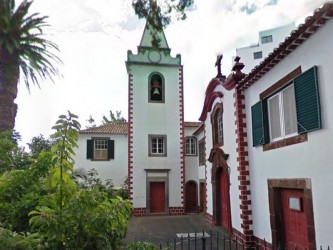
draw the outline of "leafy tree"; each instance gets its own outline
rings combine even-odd
[[[41,134],[38,136],[36,136],[32,138],[30,143],[27,143],[28,146],[30,150],[31,155],[33,158],[37,158],[40,153],[50,151],[54,143],[54,141],[50,139],[45,139],[43,135]]]
[[[15,0],[1,0],[0,9],[0,131],[10,130],[14,128],[15,124],[15,119],[17,111],[17,104],[14,102],[17,96],[20,71],[22,72],[26,86],[29,90],[31,83],[35,85],[39,86],[40,80],[49,79],[53,80],[53,76],[59,75],[57,68],[52,64],[57,63],[61,63],[61,61],[55,54],[50,51],[59,49],[56,44],[43,38],[43,28],[47,25],[45,21],[47,17],[41,16],[37,13],[28,15],[28,11],[33,1],[23,0],[19,6],[15,10]]]
[[[105,115],[103,115],[102,121],[102,125],[109,124],[119,123],[123,123],[127,121],[126,120],[121,114],[121,111],[115,111],[115,114],[111,109],[109,112],[109,117],[108,117]],[[89,119],[86,120],[89,122],[89,125],[86,126],[86,128],[92,128],[96,127],[96,125],[95,121],[91,115],[90,115]]]
[[[20,141],[21,137],[19,133],[15,131],[7,130],[9,131],[6,131],[0,132],[0,173],[1,173],[7,170],[7,171],[14,168],[17,169],[22,169],[28,167],[31,162],[30,158],[29,160],[29,155],[23,150],[25,149],[18,146],[18,142]]]
[[[86,126],[86,128],[92,128],[96,127],[95,121],[92,117],[91,114],[88,120],[87,118],[87,120],[89,124],[89,125]]]
[[[77,116],[69,112],[68,115],[61,115],[53,128],[57,131],[50,137],[56,141],[51,150],[52,155],[52,167],[47,181],[49,189],[45,199],[33,210],[29,214],[30,218],[29,222],[31,230],[39,235],[44,245],[47,244],[47,248],[52,249],[118,249],[121,239],[125,236],[132,207],[129,201],[121,198],[112,198],[108,190],[112,190],[112,184],[102,184],[98,178],[96,172],[92,171],[88,179],[83,186],[77,185],[73,178],[73,164],[74,147],[77,147],[78,133],[80,129],[80,125],[77,121]]]
[[[161,1],[155,0],[133,0],[132,5],[135,11],[136,15],[140,18],[145,18],[152,29],[150,30],[153,39],[152,43],[154,47],[158,48],[160,41],[158,38],[157,33],[165,27],[170,24],[172,15],[175,13],[175,15],[178,20],[182,20],[186,19],[186,15],[185,11],[190,8],[193,4],[195,0],[159,0]]]
[[[106,117],[104,114],[102,123],[103,125],[107,124],[120,123],[126,122],[126,119],[125,118],[121,116],[121,111],[116,111],[116,114],[114,114],[110,109],[109,113],[109,117]]]
[[[29,167],[21,170],[12,169],[3,173],[0,177],[0,222],[2,222],[16,232],[28,231],[29,225],[29,220],[28,213],[38,205],[42,204],[46,191],[45,185],[39,180],[47,176],[49,170],[52,163],[52,158],[53,154],[50,152],[42,152],[39,156]],[[44,199],[48,201],[48,198]]]

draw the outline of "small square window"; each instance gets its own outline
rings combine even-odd
[[[263,51],[258,51],[260,52],[254,52],[253,55],[254,59],[259,59],[263,57],[262,52]]]
[[[271,43],[273,41],[272,36],[273,35],[269,35],[267,36],[263,36],[261,39],[261,43],[263,44],[267,43]]]
[[[195,156],[196,154],[196,139],[193,137],[189,137],[185,139],[185,151],[187,152],[185,152],[187,156],[192,156],[190,155]]]
[[[166,135],[149,135],[149,156],[166,156]]]

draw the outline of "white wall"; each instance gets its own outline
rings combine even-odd
[[[127,150],[128,146],[127,139],[127,135],[122,134],[122,135],[89,134],[88,134],[80,134],[78,142],[78,147],[75,151],[76,155],[74,158],[75,162],[75,168],[77,169],[82,168],[88,171],[90,169],[94,168],[98,171],[99,176],[103,181],[107,179],[112,179],[115,188],[119,188],[123,185],[124,181],[128,174],[128,163]],[[109,161],[94,161],[86,158],[87,152],[87,140],[93,137],[109,138],[115,141],[114,152],[114,159],[110,159]]]
[[[169,174],[169,207],[182,206],[181,191],[181,160],[180,119],[181,115],[180,110],[179,89],[179,68],[174,66],[167,67],[156,65],[136,65],[131,67],[131,73],[133,76],[133,162],[133,201],[134,207],[146,207],[146,171],[143,169],[170,169]],[[148,103],[148,81],[149,75],[153,72],[159,72],[164,76],[165,84],[165,103]],[[167,157],[148,157],[148,134],[167,135]]]
[[[250,46],[239,48],[236,49],[236,55],[242,58],[240,61],[244,63],[245,67],[241,72],[248,73],[266,57],[272,52],[274,48],[278,47],[279,43],[283,41],[288,36],[289,36],[291,31],[296,28],[294,23],[283,26],[271,29],[262,31],[259,32],[259,41],[257,44]],[[267,36],[272,35],[274,40],[270,43],[266,43],[262,44],[261,41],[261,37]],[[255,52],[259,52],[262,51],[263,58],[258,59],[254,59],[253,54]]]
[[[333,200],[331,196],[333,188],[333,169],[332,165],[333,161],[333,149],[332,145],[333,135],[333,103],[332,99],[333,87],[332,81],[333,77],[333,47],[332,49],[333,39],[332,33],[333,27],[333,20],[331,20],[293,52],[290,54],[247,90],[245,94],[246,104],[247,122],[249,146],[249,156],[250,170],[254,233],[257,236],[271,241],[271,231],[270,226],[267,178],[310,178],[312,184],[313,206],[316,240],[317,245],[333,245],[333,218],[332,214],[333,208]],[[306,142],[264,152],[261,147],[252,147],[251,106],[255,104],[259,99],[259,94],[294,69],[300,65],[304,71],[317,64],[318,68],[319,87],[323,128],[309,133],[308,134],[308,141]]]
[[[232,226],[241,232],[240,205],[239,201],[238,176],[237,164],[236,140],[236,136],[235,132],[236,128],[235,124],[234,107],[234,97],[233,99],[234,90],[230,91],[225,90],[220,84],[214,91],[218,91],[223,93],[222,99],[216,99],[212,107],[212,112],[215,105],[222,102],[223,106],[223,128],[224,144],[222,147],[225,153],[229,154],[229,159],[228,157],[227,163],[230,168],[230,180],[231,184],[230,189],[230,201],[232,222]],[[213,215],[213,200],[212,193],[211,172],[212,164],[207,161],[207,213]],[[211,150],[213,146],[211,116],[211,112],[208,112],[207,117],[205,122],[206,128],[206,158],[208,159]]]

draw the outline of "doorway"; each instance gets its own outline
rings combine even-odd
[[[195,181],[191,180],[186,183],[186,213],[197,213],[198,209],[197,203],[198,205],[197,198],[197,184]]]

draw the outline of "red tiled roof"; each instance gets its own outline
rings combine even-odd
[[[198,127],[203,123],[199,122],[186,122],[185,120],[184,125],[186,127]]]
[[[322,26],[329,20],[333,18],[333,1],[325,3],[321,8],[315,10],[312,16],[308,16],[303,24],[299,25],[297,29],[291,32],[289,36],[263,60],[260,64],[253,68],[249,74],[241,81],[239,82],[238,86],[241,90],[245,90],[249,87],[264,75],[279,62],[284,59],[287,55],[293,51],[313,34]]]
[[[114,123],[112,124],[106,124],[98,127],[90,128],[83,130],[80,131],[81,134],[127,134],[127,127],[128,129],[127,123]]]
[[[90,128],[83,130],[80,131],[81,134],[127,134],[128,124],[126,123],[116,123],[112,124],[106,124],[98,127]],[[199,127],[201,124],[201,122],[184,122],[184,126],[187,127]]]

